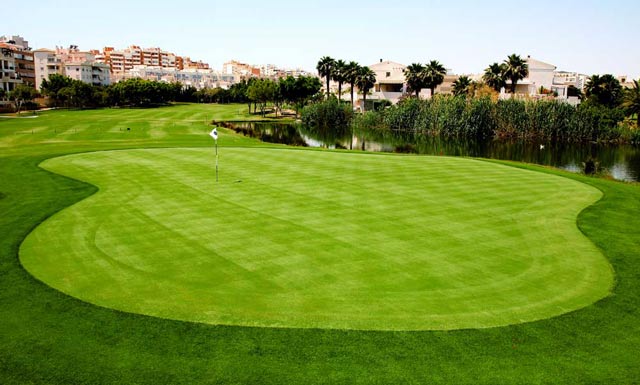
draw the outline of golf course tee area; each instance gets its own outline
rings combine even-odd
[[[612,271],[602,253],[576,228],[577,213],[602,197],[600,190],[568,179],[486,162],[457,158],[338,153],[254,148],[224,148],[220,181],[215,182],[214,155],[210,148],[109,151],[66,156],[47,160],[40,167],[99,186],[99,193],[51,217],[28,236],[21,248],[21,262],[30,273],[58,290],[97,305],[166,318],[220,324],[266,326],[395,330],[482,328],[538,320],[581,308],[607,295],[613,283]]]

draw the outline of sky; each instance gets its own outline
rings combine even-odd
[[[437,60],[457,74],[481,73],[492,62],[500,62],[513,53],[534,58],[557,66],[559,70],[575,71],[580,73],[626,75],[636,79],[640,77],[640,23],[636,20],[640,12],[640,0],[539,0],[526,2],[499,0],[421,0],[327,0],[321,1],[187,0],[167,2],[161,0],[55,1],[31,0],[25,17],[5,17],[0,25],[0,35],[22,35],[34,49],[76,45],[82,50],[101,49],[105,46],[124,48],[130,45],[154,47],[207,62],[215,69],[221,69],[223,63],[232,59],[251,64],[275,64],[280,67],[305,69],[313,72],[322,55],[370,66],[382,59],[407,64]]]

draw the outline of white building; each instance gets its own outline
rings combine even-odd
[[[63,74],[73,79],[97,86],[106,86],[110,84],[110,68],[108,64],[87,61],[79,63],[64,63],[64,69]]]
[[[40,49],[34,51],[35,77],[36,89],[39,90],[44,79],[48,79],[51,74],[59,74],[71,77],[73,79],[82,81],[89,84],[106,86],[110,84],[110,65],[94,62],[92,53],[79,51],[74,45],[68,49],[56,48],[56,50]]]
[[[234,75],[232,75],[217,72],[211,69],[203,69],[191,68],[182,70],[157,66],[136,65],[131,70],[127,71],[123,77],[118,77],[117,80],[136,78],[172,83],[179,82],[186,86],[190,86],[197,89],[222,87],[227,88],[234,83],[235,79]]]
[[[63,66],[62,59],[56,55],[55,51],[47,49],[39,49],[34,51],[35,78],[36,89],[40,90],[43,80],[48,79],[51,74],[63,74]]]
[[[529,55],[525,61],[528,66],[528,76],[517,82],[515,94],[526,95],[532,96],[539,95],[541,88],[548,90],[552,89],[556,66],[531,58]],[[507,80],[507,90],[509,90],[511,86],[511,81]]]
[[[582,74],[575,72],[559,71],[554,72],[554,77],[553,81],[554,85],[565,85],[567,86],[572,85],[582,91],[584,91],[584,88],[589,77],[588,75]]]

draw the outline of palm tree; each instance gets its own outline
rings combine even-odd
[[[453,94],[456,96],[463,96],[468,94],[472,82],[470,78],[466,76],[460,76],[453,84]]]
[[[376,81],[376,76],[374,72],[370,68],[365,66],[366,67],[361,67],[356,80],[356,84],[359,90],[363,92],[363,112],[365,111],[366,99],[367,94],[374,85]]]
[[[517,82],[527,77],[529,73],[528,68],[526,61],[522,59],[519,55],[511,54],[504,62],[504,73],[505,77],[511,81],[511,93],[515,94]]]
[[[351,88],[350,91],[352,109],[354,105],[354,89],[357,78],[361,67],[357,62],[351,61],[346,65],[344,69],[345,81],[349,82]]]
[[[446,68],[442,64],[435,60],[433,60],[426,65],[423,74],[424,81],[426,86],[430,88],[432,98],[435,94],[435,90],[439,85],[443,83],[446,72]]]
[[[337,60],[334,64],[332,75],[332,80],[338,82],[338,99],[342,98],[341,97],[341,93],[342,85],[346,80],[346,69],[347,63],[343,60]]]
[[[493,63],[489,67],[485,69],[485,72],[483,76],[483,80],[487,85],[491,87],[498,92],[500,92],[502,88],[506,86],[505,71],[505,64]]]
[[[625,109],[628,116],[636,115],[637,128],[640,128],[640,85],[638,80],[633,80],[633,88],[627,89],[624,96],[622,105]]]
[[[330,94],[330,90],[329,85],[332,74],[334,70],[335,64],[335,60],[328,56],[323,56],[319,61],[316,67],[320,76],[326,78],[327,98],[329,98]]]
[[[619,105],[623,94],[622,88],[619,81],[611,74],[607,74],[603,75],[592,75],[588,80],[585,86],[585,92],[587,97],[597,103],[610,107],[615,107]]]
[[[417,99],[421,90],[424,86],[424,82],[423,73],[425,67],[419,63],[413,63],[406,67],[404,71],[405,79],[409,89],[412,93],[414,91]]]

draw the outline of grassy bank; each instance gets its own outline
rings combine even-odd
[[[633,185],[595,179],[533,167],[526,168],[562,176],[594,186],[603,192],[603,198],[579,214],[578,227],[599,247],[615,269],[616,279],[614,294],[586,308],[551,319],[504,327],[475,330],[411,332],[376,332],[304,329],[229,327],[172,321],[115,311],[87,304],[50,288],[30,276],[19,264],[18,247],[31,230],[47,217],[96,191],[92,186],[49,173],[36,166],[42,161],[56,155],[112,148],[211,146],[211,139],[201,134],[208,128],[203,122],[190,122],[194,107],[188,106],[168,109],[74,112],[72,117],[61,117],[57,111],[33,120],[0,121],[1,141],[0,234],[0,378],[5,384],[186,383],[463,383],[509,384],[520,383],[589,383],[628,384],[640,377],[640,361],[636,358],[640,341],[640,233],[640,189]],[[155,128],[165,136],[146,134],[141,138],[100,137],[98,120],[113,125],[132,125],[164,112],[167,118]],[[93,128],[78,129],[67,138],[51,143],[51,128],[72,128],[80,118]],[[256,144],[244,138],[221,136],[221,142],[244,146]],[[72,135],[94,129],[85,136]]]

